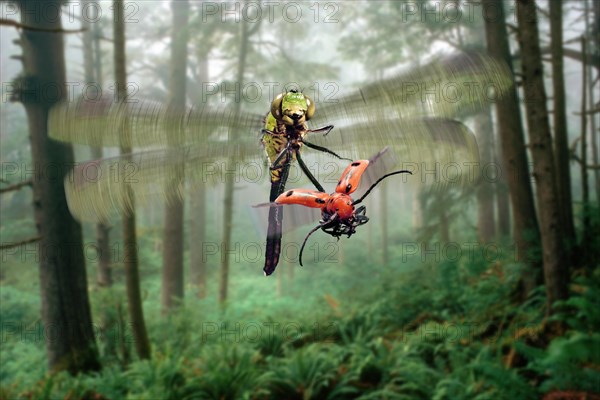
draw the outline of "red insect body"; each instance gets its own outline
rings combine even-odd
[[[325,209],[328,214],[332,214],[337,213],[340,219],[344,220],[352,217],[354,213],[355,208],[352,203],[353,202],[352,198],[348,195],[343,193],[333,193],[330,197],[326,204]]]
[[[336,188],[336,193],[341,193],[350,194],[354,192],[358,186],[361,177],[364,172],[369,164],[369,160],[359,160],[354,162],[353,162],[344,170]]]
[[[296,204],[313,208],[320,208],[324,215],[332,215],[337,213],[338,217],[342,220],[348,219],[354,216],[355,209],[352,198],[348,195],[355,191],[358,186],[361,177],[369,164],[369,160],[359,160],[352,163],[344,170],[336,188],[336,192],[329,195],[323,192],[313,190],[301,189],[292,189],[280,195],[274,202],[278,204]]]
[[[283,193],[276,198],[275,203],[282,204],[296,204],[312,208],[321,208],[325,207],[326,202],[331,197],[327,193],[306,189],[293,189]]]
[[[302,189],[291,189],[275,198],[274,204],[294,204],[321,209],[322,218],[318,226],[312,229],[305,238],[299,253],[299,262],[302,266],[302,252],[310,235],[319,229],[339,239],[343,235],[350,236],[355,233],[357,227],[366,223],[370,219],[365,215],[366,209],[365,205],[355,208],[357,204],[361,203],[377,184],[387,177],[402,173],[411,173],[410,171],[404,170],[392,172],[384,175],[371,185],[361,198],[354,200],[349,196],[358,188],[361,178],[369,164],[369,160],[359,160],[352,163],[344,170],[334,193],[328,194],[321,191]],[[376,155],[381,155],[386,149]]]

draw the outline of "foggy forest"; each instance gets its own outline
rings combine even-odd
[[[1,95],[0,112],[0,399],[532,399],[555,400],[600,399],[600,0],[430,0],[282,1],[118,0],[108,1],[0,0]]]

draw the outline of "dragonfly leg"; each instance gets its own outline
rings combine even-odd
[[[334,152],[326,148],[303,140],[302,143],[306,145],[308,147],[318,151],[324,152],[330,154],[339,159],[349,161],[353,161],[353,160],[346,158],[340,156]]]
[[[334,127],[333,125],[329,125],[324,127],[323,127],[312,130],[308,130],[308,133],[319,133],[324,132],[324,136],[326,136]]]
[[[281,151],[273,162],[270,167],[271,170],[280,168],[287,163],[288,163],[292,160],[289,159],[289,145],[286,145],[284,149]],[[286,160],[283,164],[282,161],[285,157],[287,159]]]
[[[309,179],[317,189],[317,190],[321,192],[325,192],[324,188],[322,186],[312,174],[302,159],[300,155],[300,151],[296,150],[295,155],[296,153],[296,158],[300,167],[304,173]]]

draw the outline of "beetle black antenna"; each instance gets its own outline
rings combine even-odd
[[[299,262],[300,266],[303,266],[302,261],[302,256],[303,250],[306,244],[308,239],[313,233],[334,221],[337,217],[337,213],[335,213],[327,220],[322,222],[311,230],[305,237],[299,253]]]
[[[389,173],[385,175],[380,178],[373,184],[371,186],[365,193],[362,197],[352,202],[352,205],[355,205],[361,203],[370,193],[376,185],[386,178],[390,176],[405,173],[411,174],[412,176],[412,172],[407,170],[399,170],[401,171],[397,171]]]

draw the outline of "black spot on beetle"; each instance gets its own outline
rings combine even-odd
[[[318,198],[315,199],[316,203],[320,204],[324,204],[325,202],[325,200]]]
[[[360,162],[353,162],[351,165],[351,166],[356,167],[360,165]]]
[[[349,193],[352,188],[352,185],[351,184],[347,184],[346,189],[345,187],[345,192],[348,193]]]
[[[291,196],[294,192],[295,191],[291,190],[286,193],[286,197],[287,197]]]

